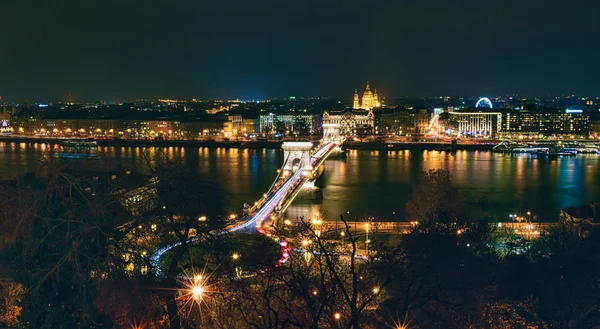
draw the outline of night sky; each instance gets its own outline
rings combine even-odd
[[[353,89],[363,87],[367,79],[386,96],[423,96],[441,94],[468,95],[495,95],[505,93],[536,95],[572,93],[600,96],[600,1],[508,0],[504,1],[462,0],[457,1],[437,0],[410,1],[398,0],[361,1],[349,0],[258,1],[238,0],[221,1],[185,0],[1,0],[0,6],[0,94],[8,101],[26,100],[38,101],[65,100],[71,92],[74,99],[125,100],[143,97],[256,98],[295,96],[323,96],[351,98]]]

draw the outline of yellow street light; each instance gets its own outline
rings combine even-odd
[[[234,261],[239,259],[240,255],[238,253],[234,253],[233,255],[232,253],[232,258]]]
[[[197,301],[202,298],[203,292],[204,294],[204,289],[201,285],[197,284],[194,284],[192,287],[191,291],[192,293],[192,297]]]
[[[237,216],[234,214],[232,214],[228,217],[232,220],[235,219]]]
[[[372,291],[374,294],[378,294],[380,290],[379,287],[374,287]]]
[[[202,222],[205,221],[206,221],[207,217],[206,219],[206,216],[202,216],[197,219]]]
[[[342,315],[338,312],[337,311],[334,315],[335,320],[340,320],[341,316]]]

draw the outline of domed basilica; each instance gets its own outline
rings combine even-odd
[[[363,93],[361,102],[359,102],[359,95],[358,90],[355,90],[353,104],[353,109],[361,109],[370,110],[377,107],[380,107],[381,105],[377,91],[378,90],[371,91],[369,82],[367,82],[365,90]]]

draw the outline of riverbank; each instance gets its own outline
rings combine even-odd
[[[456,143],[456,144],[436,142],[405,142],[383,143],[359,142],[350,142],[346,141],[343,146],[345,149],[358,150],[393,150],[430,151],[487,151],[491,151],[495,144]]]
[[[240,140],[157,140],[132,139],[95,139],[99,146],[120,146],[143,147],[163,147],[176,146],[220,148],[261,149],[280,149],[283,141],[253,140],[244,141]],[[457,151],[462,150],[473,151],[480,150],[487,151],[493,148],[494,144],[459,143],[455,144],[438,142],[396,142],[392,143],[370,142],[346,141],[343,145],[344,149],[361,150],[407,150],[422,151],[426,150],[451,151]],[[59,144],[69,138],[59,138],[16,136],[0,136],[0,142],[32,143]]]
[[[280,149],[282,141],[266,141],[262,140],[248,141],[238,141],[192,140],[153,140],[131,139],[95,139],[99,146],[118,146],[141,147],[168,147],[173,146],[184,147],[182,146],[191,147],[230,148],[263,149]],[[35,137],[13,136],[0,136],[0,142],[31,143],[60,144],[68,138],[49,138]]]

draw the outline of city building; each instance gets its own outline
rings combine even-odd
[[[503,131],[503,135],[507,137],[513,136],[534,135],[550,136],[555,135],[570,135],[587,137],[590,131],[590,117],[581,110],[574,110],[568,109],[566,110],[534,111],[523,110],[506,112],[504,122]]]
[[[427,133],[431,117],[427,109],[416,110],[396,109],[380,109],[375,116],[376,123],[375,128],[377,134],[386,135],[394,134],[399,136],[402,135],[422,135]]]
[[[448,135],[470,137],[495,137],[502,129],[502,112],[448,112],[441,115],[438,128],[439,132]]]
[[[371,91],[369,82],[367,82],[366,87],[363,93],[362,98],[359,103],[359,94],[357,89],[354,93],[353,104],[353,109],[359,109],[370,110],[376,107],[380,107],[381,105],[380,99],[376,89],[373,91]]]
[[[254,134],[260,132],[260,119],[242,118],[242,115],[231,115],[227,118],[230,119],[224,123],[224,136],[228,138],[233,137],[246,137]]]
[[[364,111],[366,110],[348,110],[346,111],[324,112],[322,119],[324,124],[340,124],[340,133],[344,135],[361,134],[371,134],[375,131],[374,120],[374,114],[372,110]]]
[[[590,123],[590,129],[589,136],[595,138],[600,139],[600,119],[595,119],[597,120],[591,120]]]
[[[191,138],[211,136],[219,136],[223,134],[223,120],[203,120],[189,121],[167,120],[123,120],[85,119],[81,120],[77,119],[50,119],[28,118],[20,118],[13,120],[12,129],[15,134],[47,136],[102,136],[148,138]]]
[[[10,121],[10,114],[6,108],[4,108],[0,113],[0,133],[2,134],[11,132]]]
[[[0,119],[0,134],[9,133],[11,132],[11,129],[7,120],[2,119],[1,121]]]
[[[316,114],[280,114],[268,113],[260,116],[260,132],[264,134],[269,134],[276,135],[274,134],[288,135],[292,134],[301,135],[315,134],[321,132],[322,122],[320,115]]]

